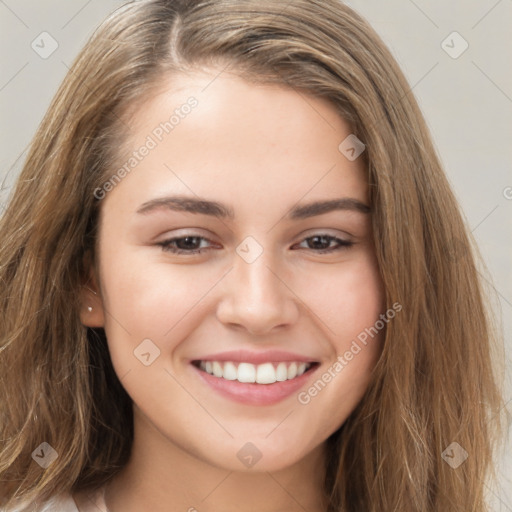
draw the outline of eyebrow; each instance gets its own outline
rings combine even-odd
[[[194,198],[186,196],[169,196],[150,200],[142,204],[137,210],[137,214],[146,214],[162,209],[167,210],[184,212],[207,215],[223,219],[235,219],[235,214],[231,208],[221,203],[200,198]],[[330,200],[316,201],[301,205],[294,206],[285,216],[286,219],[293,220],[303,219],[339,210],[352,211],[367,214],[371,212],[371,208],[362,202],[354,198],[340,198]]]

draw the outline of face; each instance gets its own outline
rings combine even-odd
[[[130,152],[123,156],[125,165],[102,194],[97,258],[99,262],[98,291],[92,312],[83,312],[83,324],[104,327],[114,368],[134,404],[135,431],[155,436],[195,457],[226,470],[243,471],[247,457],[260,454],[258,470],[272,471],[288,467],[315,450],[340,427],[362,398],[381,348],[382,331],[363,342],[361,334],[374,325],[383,311],[382,288],[373,247],[365,169],[362,158],[349,159],[338,147],[352,132],[330,104],[285,87],[253,85],[232,74],[216,72],[173,78],[158,96],[150,98],[131,118]]]

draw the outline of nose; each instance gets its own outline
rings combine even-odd
[[[255,262],[248,263],[241,258],[235,256],[234,267],[224,281],[222,296],[217,309],[217,317],[220,322],[231,327],[243,328],[252,334],[259,335],[268,333],[275,329],[295,324],[299,316],[298,297],[294,294],[292,285],[279,271],[277,265],[264,253]]]

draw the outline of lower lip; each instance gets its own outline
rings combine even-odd
[[[202,380],[220,394],[237,402],[252,405],[271,405],[277,403],[300,390],[319,366],[317,365],[307,371],[300,376],[290,380],[284,381],[280,381],[270,384],[242,383],[237,380],[227,380],[223,378],[215,377],[191,364],[192,368],[196,371]]]

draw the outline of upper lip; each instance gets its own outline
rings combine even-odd
[[[206,355],[195,359],[192,361],[219,361],[246,362],[254,364],[259,364],[269,362],[298,362],[313,363],[317,361],[312,358],[294,353],[278,350],[271,350],[259,352],[244,350],[238,350],[234,351],[229,351],[213,354]]]

